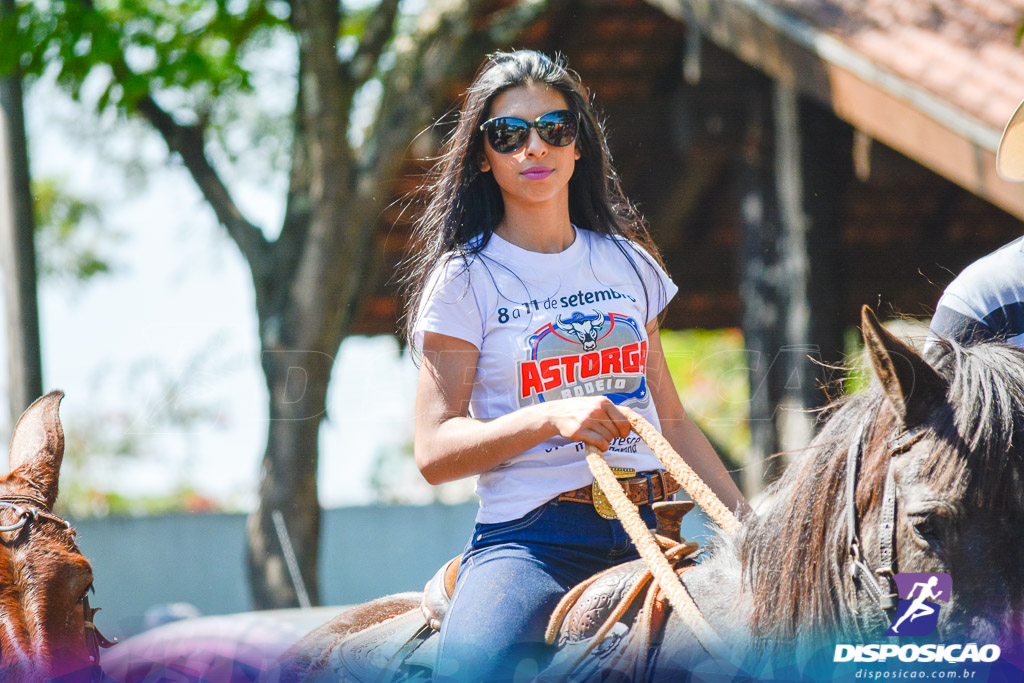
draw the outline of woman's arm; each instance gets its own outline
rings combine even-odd
[[[575,398],[539,403],[490,420],[468,418],[468,410],[479,354],[478,348],[466,341],[441,334],[427,332],[424,336],[422,362],[418,378],[414,448],[417,465],[428,483],[439,484],[487,471],[550,438],[560,435],[572,441],[582,441],[606,450],[614,438],[628,436],[630,428],[627,420],[609,399],[603,396]]]
[[[647,367],[647,380],[658,414],[663,434],[673,447],[724,503],[740,517],[751,511],[744,497],[729,475],[721,460],[707,439],[686,413],[670,375],[662,347],[657,322],[653,321],[648,325],[649,347]]]

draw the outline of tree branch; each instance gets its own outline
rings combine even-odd
[[[311,178],[313,171],[309,158],[308,139],[306,131],[302,79],[299,79],[292,125],[293,129],[289,173],[289,185],[286,197],[285,212],[280,233],[274,244],[274,261],[272,279],[264,290],[257,290],[257,304],[261,320],[276,315],[286,307],[289,290],[288,286],[273,286],[291,282],[308,234],[312,209],[310,199]]]
[[[380,4],[375,8],[367,23],[366,29],[355,54],[349,63],[348,74],[356,89],[368,80],[373,74],[377,63],[384,48],[393,35],[395,28],[395,22],[398,14],[399,0],[381,0]]]
[[[255,278],[259,278],[268,266],[266,256],[270,245],[257,227],[244,218],[221,179],[205,155],[202,129],[197,126],[184,126],[175,121],[172,116],[162,109],[150,95],[146,95],[136,103],[137,110],[154,126],[164,139],[170,151],[178,153],[204,196],[213,209],[219,221],[226,229],[229,235],[236,243],[248,262]]]
[[[259,229],[244,218],[221,179],[206,157],[205,152],[202,126],[182,126],[154,100],[151,93],[147,93],[135,103],[135,110],[144,116],[162,136],[170,151],[179,153],[185,165],[218,218],[247,260],[255,282],[259,283],[269,268],[268,253],[270,246]],[[122,83],[129,81],[134,75],[122,53],[118,53],[109,63],[116,80]],[[93,0],[81,0],[82,4],[92,12],[98,12]]]

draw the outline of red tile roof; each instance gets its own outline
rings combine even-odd
[[[852,50],[868,58],[877,66],[913,83],[986,126],[1000,130],[1024,95],[1024,46],[1014,45],[1014,36],[1024,18],[1024,0],[772,0],[762,3],[837,40]]]

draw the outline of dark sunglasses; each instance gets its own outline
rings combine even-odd
[[[580,119],[578,113],[570,110],[555,110],[542,115],[532,122],[516,117],[505,116],[489,119],[480,126],[489,144],[494,151],[501,154],[513,153],[525,145],[531,128],[535,128],[542,141],[556,147],[564,147],[573,143],[577,137]]]

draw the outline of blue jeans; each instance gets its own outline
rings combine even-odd
[[[589,504],[552,500],[518,519],[494,524],[478,524],[461,562],[454,594],[441,629],[434,682],[460,682],[525,680],[543,667],[552,652],[543,642],[544,630],[554,607],[566,591],[601,570],[639,557],[619,520],[605,520]],[[642,505],[640,514],[652,529],[656,518],[650,505]]]

